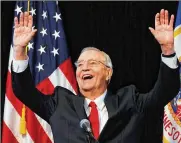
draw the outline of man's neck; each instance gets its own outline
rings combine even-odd
[[[81,91],[81,94],[85,97],[91,100],[94,100],[103,94],[106,90],[106,89],[99,91],[95,90],[97,91]]]

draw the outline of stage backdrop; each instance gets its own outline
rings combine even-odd
[[[59,6],[61,10],[61,14],[69,51],[73,63],[77,59],[82,48],[89,46],[94,46],[108,53],[112,59],[114,71],[112,79],[109,88],[114,92],[123,86],[131,84],[135,84],[141,93],[148,92],[153,86],[156,80],[159,69],[161,52],[160,47],[148,29],[149,26],[154,27],[154,22],[155,14],[163,8],[169,10],[169,12],[176,15],[178,2],[117,2],[119,1],[111,2],[59,2]],[[2,33],[2,48],[1,52],[2,70],[1,76],[2,78],[2,91],[1,93],[2,97],[1,116],[3,115],[3,111],[5,90],[5,86],[7,74],[9,54],[9,51],[12,38],[12,30],[15,2],[2,2],[2,23],[1,27]],[[162,140],[162,131],[163,127],[162,123],[163,117],[163,109],[159,109],[156,113],[147,117],[145,121],[145,134],[147,143],[155,143],[159,141],[154,138],[159,135]]]

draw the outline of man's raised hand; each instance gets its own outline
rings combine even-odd
[[[25,48],[31,39],[32,39],[35,34],[37,30],[38,29],[32,29],[33,21],[33,17],[27,12],[23,13],[20,14],[19,22],[17,17],[14,18],[14,32],[13,39],[14,51],[14,55],[15,59],[20,60],[26,59],[26,55],[25,50],[26,52]]]
[[[174,53],[174,36],[173,27],[174,19],[174,15],[171,15],[170,20],[169,19],[169,14],[167,10],[161,9],[160,13],[157,13],[155,16],[155,29],[154,29],[150,27],[149,28],[151,32],[154,36],[157,41],[158,41],[161,46],[162,53],[165,55],[169,55]]]

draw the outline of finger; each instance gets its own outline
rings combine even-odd
[[[35,34],[37,30],[38,29],[35,29],[31,31],[30,35],[30,39],[32,39]]]
[[[158,12],[155,16],[155,29],[159,24],[160,26],[160,14]]]
[[[28,12],[25,12],[24,15],[24,26],[28,26],[28,16],[29,16]]]
[[[37,29],[34,29],[31,33],[32,38],[33,37],[37,31]]]
[[[173,27],[174,21],[174,15],[172,14],[170,19],[169,26],[172,27]]]
[[[14,19],[14,28],[15,28],[19,27],[18,20],[18,18],[16,16]]]
[[[165,19],[165,22],[164,22],[167,26],[168,24],[168,16],[169,14],[167,10],[165,10],[165,17],[164,15]]]
[[[161,24],[164,24],[164,9],[161,9],[160,14],[160,20]]]
[[[29,15],[28,18],[28,27],[31,28],[32,28],[33,23],[33,19],[31,15]]]
[[[14,33],[15,34],[19,33],[20,28],[19,30],[19,28],[15,28]]]
[[[21,32],[21,27],[19,28],[15,28],[14,34],[16,35]]]
[[[23,11],[20,15],[20,22],[19,22],[21,27],[22,25],[23,27],[24,22],[23,21],[23,15],[24,17]]]
[[[154,35],[155,35],[155,30],[153,28],[149,27],[150,32]]]

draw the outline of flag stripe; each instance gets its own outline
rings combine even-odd
[[[53,92],[54,88],[52,84],[47,77],[46,79],[41,82],[36,86],[38,90],[39,90],[46,95],[47,94],[49,94]],[[45,121],[41,119],[38,115],[35,114],[36,117],[40,125],[40,126],[37,128],[42,127],[44,132],[46,132],[46,133],[48,137],[51,141],[53,143],[53,136],[52,134],[50,125]],[[12,93],[14,98],[10,97],[9,98],[13,104],[14,105],[19,106],[15,109],[18,110],[20,115],[21,115],[22,107],[23,105],[20,100],[17,99],[12,91],[13,90],[7,90],[8,95],[12,95]],[[7,82],[6,88],[8,89],[12,88],[10,83],[8,82],[11,82],[11,74],[9,70],[8,74],[7,79],[8,84]],[[10,66],[13,58],[13,56],[12,58],[13,54],[13,49],[11,46],[10,53],[10,60],[9,64]],[[9,65],[9,69],[10,71],[10,67]]]
[[[44,80],[39,83],[36,87],[36,88],[44,94],[47,95],[48,94],[52,94],[54,91],[54,87],[50,80],[47,78],[44,79]]]
[[[48,142],[46,143],[51,143],[51,141],[43,129],[41,125],[37,119],[32,111],[27,107],[26,108],[27,125],[27,129],[30,135],[34,141],[37,141],[37,143],[44,141]],[[17,99],[12,90],[11,83],[11,76],[10,72],[8,72],[7,83],[6,88],[7,86],[7,97],[9,100],[13,105],[18,112],[18,113],[21,117],[21,111],[23,106],[22,102]],[[43,138],[37,138],[37,135],[39,135]],[[32,125],[36,127],[36,131],[33,127],[32,129]]]
[[[11,103],[12,103],[19,115],[21,115],[21,110],[23,106],[22,102],[17,98],[16,97],[13,92],[12,87],[11,74],[9,71],[7,75],[6,91],[6,96]]]
[[[3,129],[2,133],[3,131],[2,138],[2,143],[18,143],[18,142],[14,136],[11,131],[7,126],[3,120]]]
[[[4,118],[4,122],[11,132],[19,143],[32,143],[33,141],[30,136],[28,132],[27,132],[26,136],[22,136],[19,132],[20,118],[19,114],[18,113],[11,103],[7,98],[6,96],[5,109],[6,113],[3,115],[5,115]],[[3,136],[5,133],[6,137],[7,137],[6,133],[3,132]],[[9,142],[2,142],[5,143],[9,143]],[[10,143],[14,143],[15,142],[11,142]],[[11,139],[9,140],[14,140],[12,139]],[[7,115],[12,115],[10,116]],[[13,116],[13,121],[12,119]],[[9,138],[11,138],[10,136]]]
[[[35,115],[36,114],[33,114],[31,110],[28,108],[26,108],[27,116],[26,121],[27,119],[27,129],[30,134],[32,138],[35,143],[51,143],[51,141],[49,137],[47,135],[43,129],[41,125],[37,119]],[[37,135],[41,136],[41,138],[37,137]],[[35,128],[31,127],[33,126],[37,128]]]
[[[73,88],[68,81],[63,73],[60,69],[61,68],[57,68],[49,77],[49,78],[51,82],[54,86],[54,87],[59,86],[61,86],[71,91],[75,94],[76,94],[76,93]],[[57,80],[57,76],[58,78],[61,80]]]
[[[39,122],[44,130],[48,136],[52,143],[54,143],[52,131],[50,125],[44,120],[36,114],[35,115],[36,117]]]
[[[74,71],[71,63],[71,59],[69,58],[63,62],[59,67],[65,76],[66,78],[69,82],[73,88],[76,93],[77,93],[77,84],[74,73],[73,71]],[[67,68],[68,67],[70,68]]]

